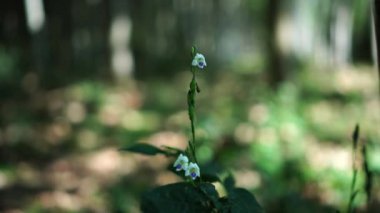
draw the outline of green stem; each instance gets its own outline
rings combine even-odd
[[[196,144],[195,135],[195,105],[196,85],[195,70],[191,66],[191,71],[193,75],[192,79],[188,93],[188,111],[189,117],[191,124],[191,129],[192,139],[193,140],[189,141],[189,147],[194,161],[198,164],[195,152],[195,142]]]
[[[356,196],[357,192],[358,191],[354,192],[354,191],[357,175],[357,170],[354,170],[353,178],[350,191],[350,197],[349,201],[348,208],[347,212],[349,213],[353,212],[353,202]]]
[[[356,146],[354,146],[353,149],[353,160],[352,164],[353,174],[351,185],[350,192],[350,196],[348,206],[347,212],[349,213],[353,212],[353,202],[358,192],[354,192],[356,183],[357,175],[358,172],[355,165],[356,159]]]

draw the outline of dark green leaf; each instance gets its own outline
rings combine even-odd
[[[183,154],[185,154],[185,151],[182,150],[174,147],[168,146],[162,146],[165,150],[166,153],[170,153],[169,155],[173,156],[177,156],[182,153]]]
[[[235,185],[235,181],[233,176],[231,175],[233,174],[230,174],[224,179],[223,184],[228,194],[229,192],[229,194],[232,193],[235,188],[234,189]]]
[[[199,186],[200,190],[205,194],[212,203],[213,205],[216,209],[220,209],[222,208],[222,204],[219,201],[219,196],[214,186],[215,185],[213,185],[209,183],[201,183]]]
[[[221,182],[219,177],[217,175],[206,173],[202,173],[201,176],[202,181],[211,182]]]
[[[120,150],[124,151],[128,151],[143,154],[148,155],[165,154],[165,155],[168,154],[164,151],[156,147],[149,144],[139,143],[134,145],[133,145],[129,147],[120,149]]]
[[[209,183],[203,183],[198,187],[195,186],[189,183],[176,183],[159,187],[147,193],[143,196],[141,204],[141,208],[142,212],[149,213],[164,213],[169,212],[173,213],[200,212],[210,212],[214,209],[213,204],[212,198],[218,195],[213,186],[213,185]]]
[[[254,213],[263,212],[263,210],[253,195],[248,191],[244,189],[240,188],[235,188],[229,196],[229,201],[231,208],[231,213],[243,213],[247,212]]]

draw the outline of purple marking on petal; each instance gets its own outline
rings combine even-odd
[[[191,177],[194,179],[197,175],[194,171],[192,174],[191,172]]]
[[[176,167],[177,172],[178,171],[182,169],[181,163],[180,165],[179,163]]]
[[[197,64],[202,67],[204,66],[204,63],[202,61]]]

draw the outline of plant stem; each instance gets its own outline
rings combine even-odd
[[[357,170],[355,169],[353,174],[353,178],[350,191],[350,197],[349,201],[348,208],[347,212],[350,213],[353,211],[353,202],[358,192],[359,191],[355,191],[354,193],[354,191],[357,175]]]
[[[198,164],[195,152],[195,142],[196,144],[195,135],[195,99],[197,83],[196,84],[195,71],[192,66],[191,69],[191,71],[193,75],[192,78],[192,82],[191,80],[190,87],[188,93],[188,110],[189,118],[191,123],[191,127],[192,139],[193,140],[189,141],[189,147],[194,161]]]
[[[358,171],[357,167],[356,166],[356,159],[358,143],[359,133],[359,125],[357,124],[356,126],[352,137],[353,141],[353,151],[352,155],[353,157],[352,164],[353,176],[351,184],[350,192],[350,196],[348,206],[347,212],[349,213],[353,212],[353,202],[356,196],[359,192],[359,190],[354,191],[355,189],[356,182]]]

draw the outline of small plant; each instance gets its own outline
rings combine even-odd
[[[202,175],[197,159],[196,152],[195,120],[196,110],[195,98],[200,89],[196,80],[196,74],[201,71],[207,66],[205,57],[201,54],[197,52],[195,47],[192,47],[191,53],[192,59],[190,69],[192,73],[192,78],[187,96],[188,112],[191,128],[191,137],[186,150],[181,150],[174,147],[163,146],[159,148],[148,144],[140,143],[120,150],[133,152],[148,155],[164,154],[168,157],[177,156],[172,168],[174,172],[184,178],[184,182],[171,184],[158,187],[146,193],[141,200],[141,210],[144,212],[169,212],[174,213],[178,212],[182,213],[187,212],[221,212],[225,213],[246,212],[254,213],[263,211],[253,195],[248,191],[244,189],[235,187],[235,182],[233,176],[229,175],[222,180],[215,174]],[[227,195],[222,197],[218,194],[213,183],[220,182],[224,187]]]
[[[368,161],[367,150],[366,145],[365,143],[359,144],[359,125],[356,125],[355,129],[352,136],[353,146],[353,161],[352,166],[353,172],[353,176],[351,184],[349,201],[348,204],[347,212],[350,213],[355,211],[354,206],[354,200],[355,198],[361,190],[360,189],[356,189],[356,182],[359,170],[358,165],[356,162],[358,158],[357,159],[357,154],[361,154],[361,158],[362,164],[361,166],[364,174],[365,180],[364,187],[364,191],[366,195],[367,201],[366,199],[367,207],[368,207],[370,203],[371,199],[371,195],[372,181],[373,173],[370,171]],[[360,145],[361,147],[360,153],[358,153],[358,152]]]

